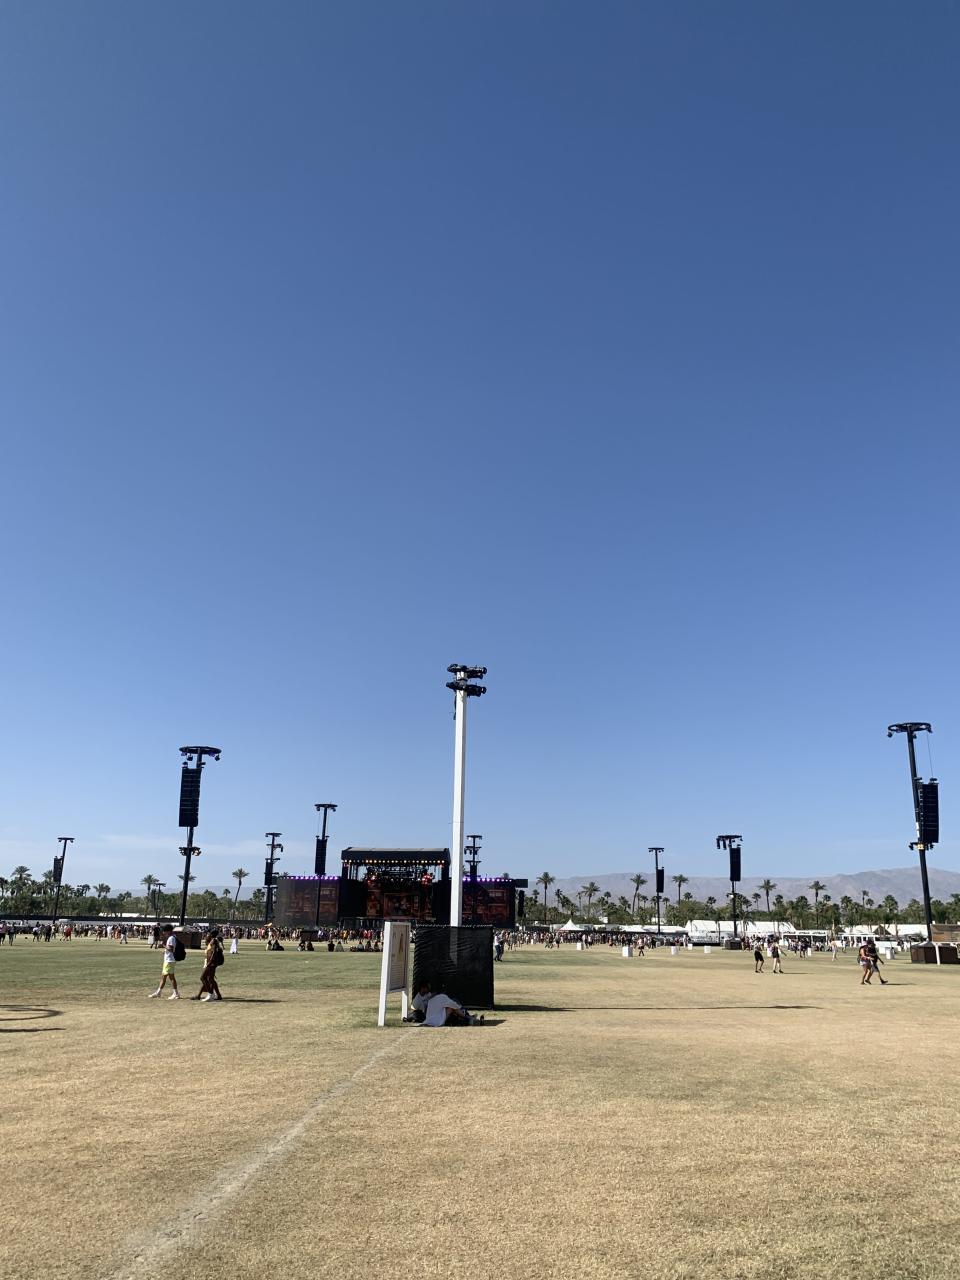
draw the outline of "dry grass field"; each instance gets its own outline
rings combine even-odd
[[[787,959],[785,975],[756,975],[746,954],[656,954],[629,961],[610,949],[512,952],[497,969],[498,1009],[483,1027],[436,1030],[400,1025],[396,999],[391,1027],[374,1027],[379,956],[269,954],[250,943],[222,969],[223,1004],[149,1001],[160,959],[144,947],[82,941],[45,945],[22,940],[0,951],[0,1081],[3,1087],[0,1275],[108,1280],[163,1275],[221,1277],[548,1277],[817,1277],[949,1278],[960,1272],[959,1090],[953,1056],[960,1005],[960,971],[890,963],[888,986],[862,989],[854,960]],[[193,954],[180,968],[194,979],[200,962]]]

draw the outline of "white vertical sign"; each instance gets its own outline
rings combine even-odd
[[[387,920],[384,929],[379,1006],[377,1026],[381,1027],[385,1025],[387,998],[389,994],[400,991],[401,995],[401,1014],[404,1019],[408,1016],[408,996],[410,940],[410,924]]]

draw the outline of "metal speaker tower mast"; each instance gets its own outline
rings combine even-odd
[[[206,746],[185,746],[180,748],[180,753],[184,758],[182,766],[179,811],[179,826],[188,828],[187,844],[180,847],[180,853],[185,859],[179,924],[184,925],[189,891],[191,861],[193,857],[200,855],[200,849],[194,846],[194,834],[199,822],[199,807],[201,779],[205,756],[210,756],[218,762],[221,757],[221,748]],[[193,768],[188,767],[195,757],[197,762]]]
[[[655,888],[658,936],[662,932],[661,917],[661,898],[664,892],[665,878],[665,869],[660,867],[659,857],[664,853],[664,847],[648,847],[648,852],[653,853],[655,861]]]
[[[932,943],[932,912],[926,856],[926,850],[939,843],[939,824],[938,779],[932,778],[925,784],[918,775],[915,754],[915,737],[920,732],[932,733],[931,724],[926,722],[904,722],[887,726],[888,739],[896,733],[905,733],[907,738],[909,764],[917,837],[908,847],[917,850],[921,873],[927,941]]]

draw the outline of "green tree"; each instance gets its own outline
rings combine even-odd
[[[648,882],[642,874],[638,873],[630,878],[634,889],[632,901],[632,913],[636,915],[642,887]]]
[[[672,881],[677,885],[677,902],[679,907],[681,897],[681,890],[683,885],[689,882],[687,877],[681,874],[671,876]]]
[[[820,893],[827,887],[817,879],[808,886],[814,893],[815,897],[814,912],[817,923],[817,927],[819,927],[819,899]]]
[[[590,914],[591,903],[593,899],[600,891],[599,886],[592,880],[585,885],[581,887],[581,892],[587,901],[587,917],[589,920]]]
[[[153,886],[157,881],[156,877],[151,874],[148,874],[143,877],[140,883],[145,887],[147,901],[149,899]]]
[[[766,912],[769,917],[770,914],[770,895],[777,887],[776,883],[769,879],[764,879],[760,885],[760,890],[765,894],[766,906]]]
[[[111,891],[111,885],[104,883],[100,883],[96,885],[95,891],[99,899],[106,899]]]
[[[242,886],[243,881],[251,874],[240,866],[231,873],[232,877],[237,881],[237,887],[236,894],[234,898],[234,906],[236,907],[239,896]]]
[[[537,879],[535,883],[543,886],[543,899],[545,918],[548,913],[548,902],[550,886],[554,883],[556,878],[545,870]]]

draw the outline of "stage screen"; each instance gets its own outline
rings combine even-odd
[[[512,881],[478,881],[476,885],[465,879],[463,887],[462,917],[464,925],[474,924],[497,927],[512,927],[514,923],[514,907],[515,893]],[[476,910],[474,910],[474,893],[476,893]]]
[[[274,922],[281,928],[298,928],[312,926],[317,923],[317,903],[319,890],[319,924],[323,926],[335,924],[338,919],[340,878],[295,877],[281,877],[276,882],[274,900]]]

